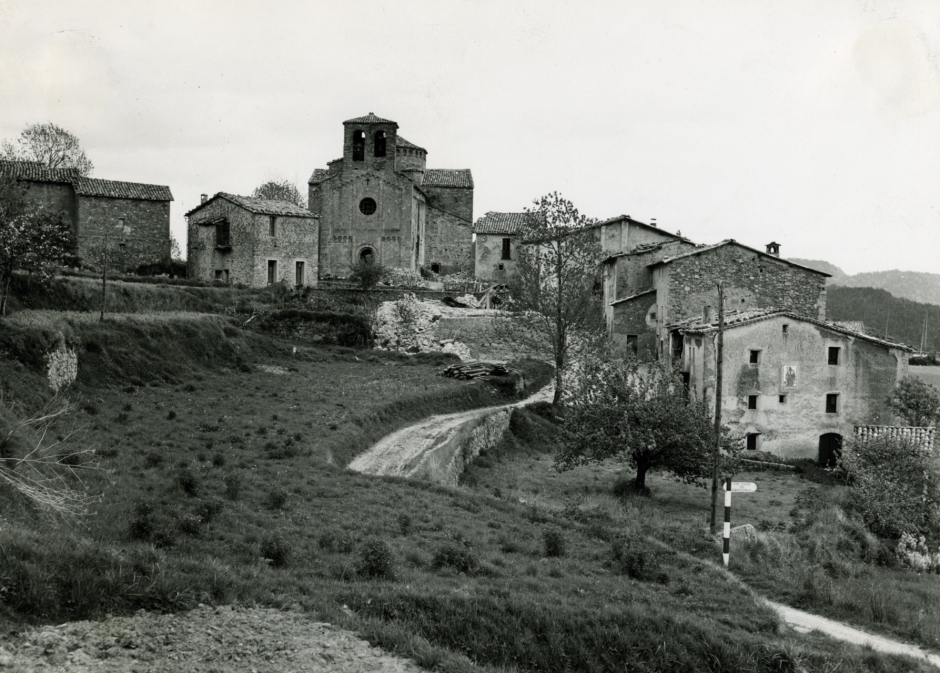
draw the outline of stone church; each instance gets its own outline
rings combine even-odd
[[[473,179],[469,169],[426,169],[427,150],[398,135],[398,123],[370,114],[343,122],[343,156],[328,163],[326,169],[315,169],[308,182],[309,210],[319,217],[319,269],[321,277],[346,277],[354,263],[370,256],[387,266],[417,271],[422,267],[438,273],[472,272]]]

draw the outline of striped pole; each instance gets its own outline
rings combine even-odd
[[[731,478],[727,477],[725,485],[725,499],[724,516],[723,539],[723,565],[728,568],[730,555],[731,503]]]

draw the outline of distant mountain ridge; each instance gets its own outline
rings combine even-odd
[[[925,351],[940,352],[940,306],[912,301],[896,297],[884,289],[865,287],[848,287],[833,285],[827,290],[827,319],[834,321],[860,321],[865,323],[866,331],[871,335],[906,344],[916,349],[920,348],[925,318],[927,322],[927,339]]]
[[[836,266],[826,261],[790,258],[789,261],[822,271],[832,275],[828,282],[832,286],[836,286],[862,288],[866,287],[886,290],[896,297],[923,303],[940,305],[940,274],[897,270],[861,273],[853,275],[848,275]]]

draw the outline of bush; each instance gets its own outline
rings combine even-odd
[[[668,575],[659,569],[660,558],[639,539],[627,537],[622,537],[615,540],[611,546],[612,565],[617,571],[627,575],[632,578],[643,581],[657,581],[665,585],[669,580]]]
[[[178,483],[186,495],[193,497],[197,496],[200,490],[200,482],[199,477],[188,468],[182,468],[178,475]]]
[[[344,533],[337,533],[334,531],[326,531],[319,536],[318,543],[320,548],[330,552],[346,554],[351,553],[355,546],[352,537]]]
[[[360,551],[357,572],[360,576],[369,578],[394,579],[392,550],[387,543],[382,540],[374,539],[366,542]]]
[[[260,547],[260,553],[262,558],[269,560],[272,566],[277,568],[286,566],[290,559],[292,552],[292,547],[289,542],[278,530],[274,532],[266,534],[262,539]]]
[[[269,509],[276,510],[280,510],[286,505],[288,497],[287,492],[280,488],[276,488],[268,493],[266,504]]]
[[[565,541],[562,532],[557,529],[550,529],[545,531],[544,536],[544,540],[545,556],[550,557],[560,557],[564,555],[565,551]]]
[[[412,529],[412,520],[410,516],[406,513],[400,513],[398,516],[398,522],[400,534],[404,536],[408,536]]]
[[[923,535],[929,540],[935,539],[940,528],[940,470],[927,447],[907,438],[882,436],[873,438],[852,440],[843,448],[838,465],[851,488],[851,504],[860,514],[870,530],[881,537],[897,539],[906,533],[915,537]]]
[[[223,478],[223,483],[225,487],[225,494],[227,498],[234,501],[238,499],[240,495],[241,479],[239,475],[235,473],[228,473]]]
[[[464,546],[455,544],[445,544],[437,549],[434,554],[432,561],[432,565],[434,569],[450,568],[459,572],[470,573],[477,568],[477,560],[472,550]]]

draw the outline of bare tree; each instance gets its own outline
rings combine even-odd
[[[573,204],[555,192],[534,201],[534,207],[527,208],[526,225],[518,251],[514,274],[509,283],[511,296],[508,306],[512,320],[494,320],[494,330],[498,336],[536,353],[550,353],[555,366],[555,389],[553,405],[558,405],[564,392],[564,374],[573,356],[590,352],[604,343],[605,328],[600,280],[600,246],[595,231],[589,227],[596,221],[580,214]]]
[[[279,180],[269,180],[258,187],[253,191],[252,196],[256,198],[285,201],[303,208],[307,208],[307,203],[306,199],[297,188],[294,183],[286,179]]]
[[[130,233],[130,228],[122,223],[112,227],[104,227],[104,235],[89,239],[82,253],[82,266],[90,266],[101,272],[102,283],[101,290],[100,321],[104,321],[107,293],[107,283],[109,271],[123,272],[127,270],[128,262],[128,254],[125,241],[126,236]]]
[[[0,158],[16,160],[36,161],[50,168],[74,169],[81,177],[90,175],[94,167],[82,148],[79,139],[72,133],[50,122],[42,124],[33,124],[26,127],[15,142],[5,141],[0,146]]]

